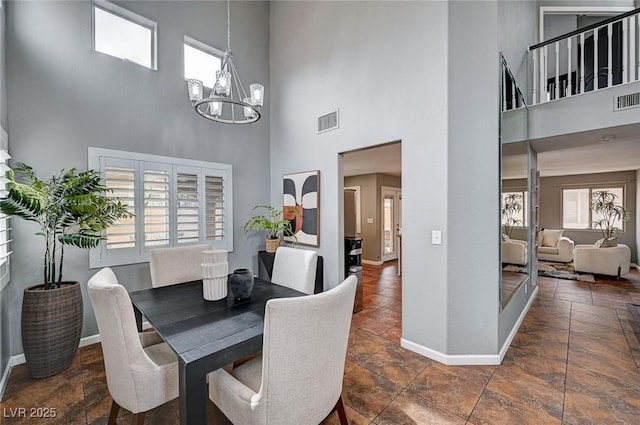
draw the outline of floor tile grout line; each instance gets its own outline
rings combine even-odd
[[[565,421],[565,411],[567,391],[568,368],[569,364],[569,355],[571,340],[571,331],[573,319],[573,301],[571,305],[570,316],[568,334],[567,347],[567,351],[565,365],[565,375],[563,385],[563,400],[562,407],[561,422],[564,423]],[[590,291],[591,293],[591,286]]]

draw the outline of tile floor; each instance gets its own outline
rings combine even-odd
[[[640,272],[634,270],[621,280],[599,277],[593,284],[540,277],[538,296],[500,366],[452,367],[439,364],[400,347],[401,325],[401,278],[397,277],[394,262],[384,266],[365,266],[365,309],[354,316],[346,362],[343,394],[351,424],[468,424],[473,425],[496,424],[640,424],[640,346],[630,326],[625,303],[640,303]],[[0,424],[105,424],[111,401],[106,386],[100,344],[81,348],[72,368],[57,376],[42,380],[30,380],[24,364],[13,369],[0,408]],[[20,407],[56,407],[57,418],[34,421],[8,417],[11,410]],[[178,424],[176,400],[149,413],[145,424]],[[225,423],[211,407],[210,423]],[[130,423],[131,414],[121,411],[118,423]],[[334,412],[322,425],[331,425],[339,423]]]

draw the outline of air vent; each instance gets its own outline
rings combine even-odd
[[[339,127],[339,110],[337,109],[332,112],[322,116],[318,117],[318,134],[328,131],[336,129]]]
[[[614,97],[614,111],[617,111],[629,109],[636,108],[640,107],[640,91],[639,93],[635,93]]]

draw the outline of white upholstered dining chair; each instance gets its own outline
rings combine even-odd
[[[113,400],[108,425],[115,425],[119,409],[123,407],[133,413],[133,425],[140,425],[144,424],[144,416],[146,412],[173,399],[178,396],[178,366],[177,357],[168,345],[154,332],[146,332],[138,333],[132,305],[126,289],[118,281],[112,270],[106,267],[94,275],[88,282],[88,293],[93,306],[100,334],[108,389]]]
[[[202,279],[202,252],[211,249],[211,245],[207,244],[179,247],[154,249],[150,251],[150,263],[151,281],[153,287],[160,287]]]
[[[274,283],[294,289],[307,294],[314,294],[315,280],[317,264],[317,252],[309,250],[299,249],[287,247],[278,247],[275,254],[274,263],[271,280]]]
[[[316,295],[268,300],[266,304],[262,354],[231,371],[220,369],[209,374],[209,395],[211,399],[232,423],[246,425],[317,425],[336,408],[342,425],[348,424],[341,395],[345,360],[357,280],[353,275],[334,288]]]

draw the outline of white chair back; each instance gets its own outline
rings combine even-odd
[[[315,251],[285,247],[279,247],[276,251],[271,279],[272,282],[281,285],[309,294],[314,294],[317,260],[317,254]]]
[[[152,249],[150,252],[150,263],[151,281],[153,287],[160,287],[202,279],[201,263],[202,265],[202,252],[211,249],[211,245],[206,244],[181,247]]]
[[[341,394],[346,353],[357,281],[356,277],[351,276],[342,283],[329,291],[306,297],[275,299],[268,301],[266,306],[262,366],[262,382],[259,392],[252,397],[252,404],[266,402],[266,424],[303,424],[320,423],[333,408]]]
[[[165,375],[157,376],[160,368],[147,354],[141,343],[137,329],[132,305],[127,290],[120,284],[111,268],[104,268],[93,276],[88,283],[88,292],[95,314],[100,335],[105,366],[108,389],[114,401],[120,406],[134,413],[147,411],[177,396],[177,361],[174,372],[175,379],[168,379]]]

